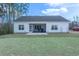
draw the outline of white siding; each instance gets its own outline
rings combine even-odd
[[[42,24],[46,24],[46,32],[49,32],[47,33],[52,32],[69,32],[69,22],[14,22],[14,33],[19,33],[17,32],[22,33],[29,32],[29,24],[37,24],[35,23],[39,24],[37,23]],[[52,25],[57,25],[58,26],[58,30],[53,30],[51,29]],[[20,25],[24,25],[24,30],[19,30],[18,27]]]
[[[48,25],[46,26],[47,28],[47,32],[69,32],[69,23],[65,22],[51,22],[46,24]],[[58,30],[53,30],[51,29],[52,25],[57,25],[58,26]]]
[[[27,23],[23,22],[14,22],[14,33],[24,33],[29,31],[29,27]],[[19,30],[19,25],[24,25],[24,30]]]

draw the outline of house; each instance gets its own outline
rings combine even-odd
[[[47,33],[60,32],[69,32],[69,21],[63,17],[61,16],[23,16],[21,17],[17,18],[19,19],[14,20],[14,33]]]

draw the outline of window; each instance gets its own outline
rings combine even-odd
[[[58,29],[57,25],[52,25],[52,29],[51,27],[52,30],[57,30]]]
[[[24,25],[19,25],[19,30],[24,30]]]

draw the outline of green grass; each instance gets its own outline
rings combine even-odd
[[[24,34],[16,34],[4,35],[0,36],[0,55],[6,56],[4,55],[9,56],[7,55],[11,56],[15,56],[13,55],[18,56],[74,56],[72,55],[77,56],[78,55],[79,57],[79,34],[78,33],[72,34],[67,33],[69,34],[62,34],[64,33],[60,34],[62,33],[58,34],[51,34],[46,36],[46,35],[39,36],[41,35],[35,36],[28,36]]]

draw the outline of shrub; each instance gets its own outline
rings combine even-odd
[[[13,27],[12,25],[11,28],[10,28],[8,23],[6,23],[2,25],[0,29],[0,35],[8,34],[12,34],[13,33],[13,29],[12,31]]]

